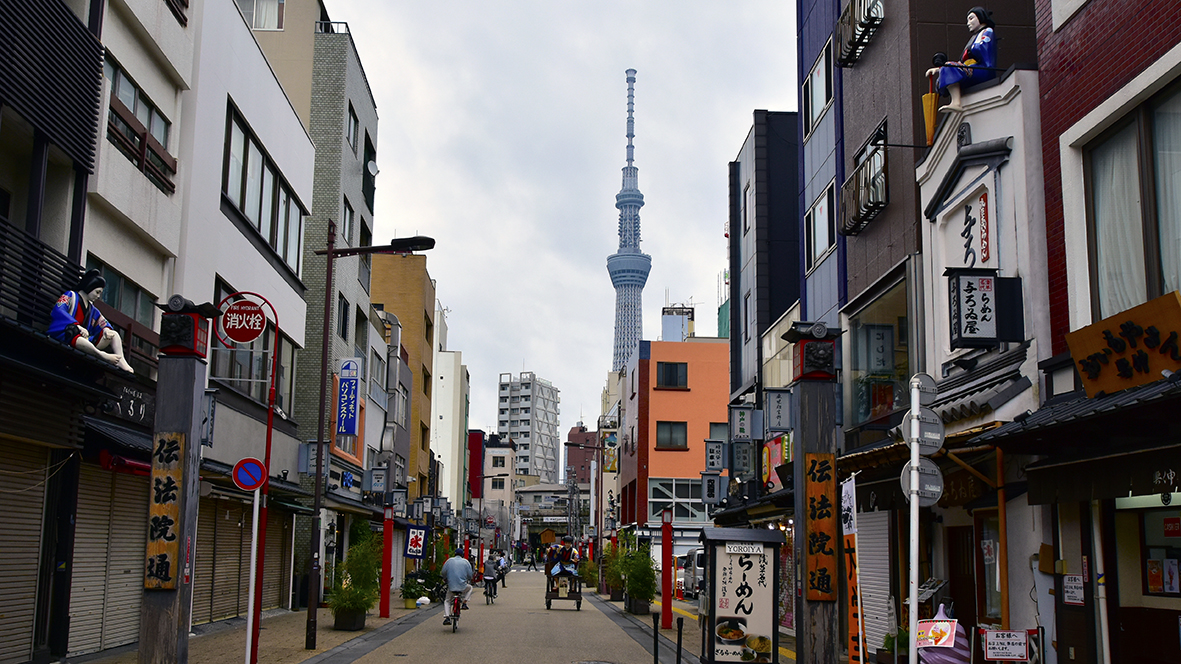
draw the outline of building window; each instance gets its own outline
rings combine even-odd
[[[359,121],[351,101],[348,106],[348,119],[346,131],[346,140],[355,156],[358,147]]]
[[[503,456],[494,456],[492,459],[492,468],[502,468],[506,466],[506,458]]]
[[[804,111],[802,117],[804,124],[804,135],[808,136],[817,125],[833,98],[833,79],[831,59],[831,41],[825,45],[804,82],[802,94]]]
[[[395,422],[406,429],[408,425],[409,407],[408,409],[409,397],[408,389],[402,385],[398,385],[395,400]]]
[[[648,514],[649,522],[661,523],[663,510],[669,509],[673,511],[674,521],[708,522],[709,518],[701,494],[701,479],[653,478],[649,479]]]
[[[491,486],[492,490],[504,490],[505,486],[505,482],[504,478],[492,478]]]
[[[907,298],[905,281],[901,281],[876,300],[850,317],[850,328],[853,332],[852,347],[852,412],[854,425],[884,417],[909,404],[908,382],[910,374],[907,349]]]
[[[386,385],[387,368],[385,359],[378,351],[371,351],[371,360],[369,370],[369,395],[371,400],[376,403],[383,409],[388,409],[388,395]]]
[[[657,422],[657,436],[656,445],[657,449],[664,448],[687,448],[687,422]]]
[[[225,153],[225,162],[223,166],[223,195],[248,224],[252,226],[287,265],[298,274],[301,254],[303,208],[280,172],[231,105],[228,112]]]
[[[424,365],[422,369],[423,383],[423,394],[429,398],[431,394],[431,380],[432,376]]]
[[[1140,563],[1142,574],[1142,594],[1176,598],[1181,597],[1181,584],[1179,580],[1178,560],[1181,560],[1181,542],[1177,541],[1178,531],[1177,514],[1176,510],[1155,509],[1139,511],[1141,536]]]
[[[834,185],[830,184],[813,204],[806,214],[805,222],[807,270],[811,270],[818,265],[826,254],[835,246],[836,240],[834,217]]]
[[[724,423],[710,423],[709,428],[709,436],[710,440],[728,441],[729,432],[728,423],[722,422]]]
[[[741,202],[741,212],[743,231],[744,236],[749,230],[749,226],[750,208],[752,207],[751,188],[748,183],[744,188],[742,201]]]
[[[246,22],[255,30],[282,30],[284,21],[285,0],[236,0]]]
[[[364,141],[363,171],[362,190],[364,199],[370,214],[372,214],[374,210],[375,180],[376,174],[369,166],[370,163],[376,163],[376,151],[367,131],[366,130]]]
[[[350,307],[348,301],[342,293],[338,293],[337,326],[336,332],[341,339],[348,342],[349,315]]]
[[[355,227],[355,211],[346,197],[343,202],[342,222],[341,227],[342,237],[345,244],[351,246],[353,243],[353,235]]]
[[[338,450],[352,456],[356,457],[357,445],[357,436],[353,435],[346,435],[340,434],[335,436],[334,443],[334,447]]]
[[[171,194],[176,190],[172,178],[177,172],[177,160],[168,152],[171,124],[122,69],[108,57],[104,63],[104,72],[110,83],[110,108],[107,131],[108,140],[136,166],[158,188],[166,194]]]
[[[101,299],[106,303],[149,329],[153,327],[155,298],[125,277],[94,257],[89,255],[87,262],[87,269],[99,269],[106,282]]]
[[[406,483],[406,459],[400,455],[394,455],[394,483],[404,486]]]
[[[687,363],[657,362],[656,388],[687,388]]]
[[[1125,120],[1086,149],[1084,157],[1088,165],[1088,203],[1094,320],[1105,318],[1181,288],[1181,88],[1175,86],[1132,111]]]

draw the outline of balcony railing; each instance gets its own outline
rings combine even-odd
[[[851,0],[838,20],[836,28],[837,62],[841,67],[852,67],[861,57],[883,20],[884,14],[882,0]]]
[[[881,145],[868,154],[842,186],[840,196],[840,219],[839,232],[843,235],[850,236],[859,234],[889,203],[887,149]]]
[[[316,33],[329,34],[349,34],[348,22],[317,21],[315,28]]]
[[[176,174],[177,160],[171,156],[135,115],[116,97],[112,94],[108,122],[108,139],[154,184],[166,194],[171,194],[176,190],[171,178]]]
[[[77,285],[82,273],[81,267],[71,261],[63,254],[0,217],[0,314],[43,331],[48,328],[52,308],[63,293]]]

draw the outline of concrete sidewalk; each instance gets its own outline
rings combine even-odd
[[[368,615],[365,629],[361,631],[338,631],[334,629],[332,611],[322,608],[317,613],[317,650],[305,650],[307,611],[272,610],[263,613],[260,631],[258,660],[260,664],[298,664],[371,632],[392,622],[396,622],[413,614],[417,610],[403,608],[401,598],[392,598],[391,618],[380,618],[375,610]],[[245,660],[246,621],[243,616],[195,627],[189,645],[189,664],[240,664]],[[139,648],[133,644],[98,653],[64,659],[61,662],[101,664],[136,664]]]

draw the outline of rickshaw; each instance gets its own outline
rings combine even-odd
[[[551,609],[552,600],[563,600],[574,601],[576,610],[581,610],[582,598],[581,590],[582,584],[582,578],[576,573],[564,569],[556,575],[547,575],[547,584],[545,596],[546,610]]]

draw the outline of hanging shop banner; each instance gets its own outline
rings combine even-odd
[[[775,491],[781,489],[779,478],[774,469],[784,463],[784,446],[786,436],[781,435],[764,443],[762,451],[762,480],[768,492]]]
[[[429,529],[424,526],[408,526],[406,536],[406,544],[404,556],[408,558],[414,558],[421,559],[425,557],[425,549],[428,538]]]
[[[775,628],[774,563],[775,547],[758,542],[728,542],[715,545],[714,558],[716,569],[714,578],[718,580],[714,611],[715,620],[713,662],[736,662],[751,661],[762,656],[771,657],[774,643]]]
[[[340,362],[339,377],[339,388],[337,404],[337,435],[347,435],[356,436],[358,431],[358,403],[360,368],[359,362],[355,359],[345,359]]]
[[[848,640],[847,644],[850,664],[863,664],[865,648],[864,637],[864,620],[861,609],[861,596],[859,586],[859,572],[857,552],[856,497],[855,477],[852,477],[841,484],[840,512],[843,535],[843,549],[846,573],[846,588],[848,627]]]
[[[618,434],[617,430],[601,430],[599,437],[600,448],[602,446],[603,460],[603,473],[618,473]]]
[[[837,508],[834,504],[835,488],[835,455],[830,453],[805,453],[805,492],[807,507],[805,516],[806,586],[806,598],[811,601],[836,601],[837,595],[833,577],[837,569]]]
[[[185,456],[185,434],[178,432],[157,432],[154,437],[150,477],[148,538],[147,543],[144,588],[150,590],[173,590],[177,588],[176,576],[179,548],[181,490],[183,486],[183,460]]]
[[[1160,380],[1164,371],[1181,371],[1181,293],[1173,292],[1066,335],[1066,341],[1088,397],[1093,398],[1100,392],[1111,394],[1132,387]]]

